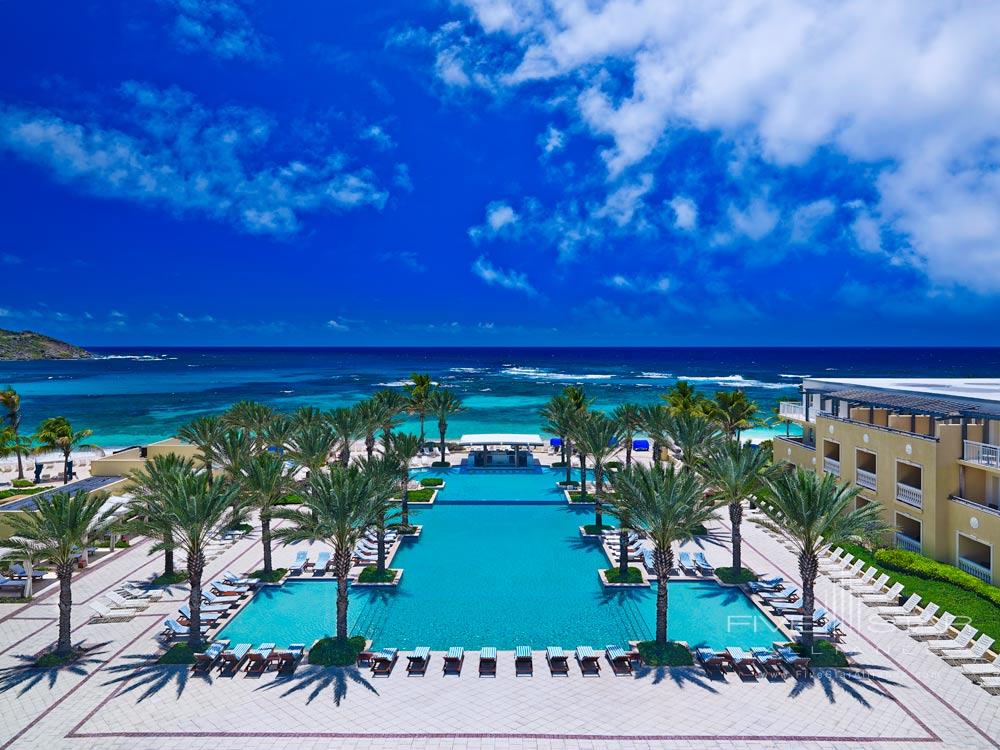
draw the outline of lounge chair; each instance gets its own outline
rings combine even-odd
[[[931,651],[943,651],[953,649],[964,649],[971,641],[978,631],[970,624],[966,624],[955,638],[934,639],[926,642],[925,644]]]
[[[26,580],[14,580],[1,575],[0,576],[0,588],[7,588],[21,591],[19,595],[23,596],[26,585]]]
[[[289,572],[295,574],[301,574],[308,565],[308,551],[298,551],[294,560],[289,566]]]
[[[930,602],[922,611],[920,615],[907,615],[894,617],[893,621],[896,626],[902,628],[911,628],[919,626],[926,626],[939,609],[939,607],[936,603]]]
[[[129,599],[113,591],[109,591],[102,596],[110,602],[111,609],[144,609],[150,605],[148,600]]]
[[[430,651],[429,647],[423,646],[415,649],[414,653],[407,657],[408,661],[406,670],[408,674],[414,674],[421,675],[425,674],[429,661]]]
[[[577,661],[584,676],[600,676],[600,655],[591,646],[578,646],[575,650],[575,656]]]
[[[533,672],[533,660],[531,648],[528,646],[517,646],[515,650],[515,676],[526,675],[532,676]]]
[[[844,570],[855,561],[854,555],[847,553],[835,560],[829,561],[821,561],[819,565],[820,572],[827,575],[831,573]]]
[[[862,571],[864,564],[864,560],[858,558],[852,564],[844,568],[827,573],[827,577],[832,580],[851,579],[856,578]]]
[[[238,603],[238,597],[226,596],[221,596],[211,591],[206,587],[202,592],[202,600],[210,606],[222,606],[230,608]]]
[[[907,634],[916,639],[929,638],[931,639],[944,634],[948,631],[955,619],[955,615],[945,611],[933,625],[928,625],[910,628]]]
[[[331,553],[327,551],[324,551],[319,554],[313,567],[313,572],[325,573],[328,569],[330,565],[332,557]]]
[[[752,647],[751,652],[759,668],[766,674],[774,676],[783,676],[783,663],[781,658],[774,650],[763,647]]]
[[[653,548],[645,547],[642,552],[642,561],[648,573],[655,574],[656,569],[655,556]]]
[[[214,626],[218,624],[218,621],[224,613],[217,610],[213,611],[212,610],[200,609],[200,621],[203,625]],[[186,604],[178,608],[181,624],[187,626],[190,624],[191,616],[190,606]]]
[[[267,668],[270,657],[276,648],[276,644],[272,643],[265,643],[247,653],[247,664],[245,670],[247,674],[261,675]]]
[[[552,675],[556,675],[569,676],[568,657],[560,646],[550,646],[546,648],[546,660]]]
[[[889,579],[888,574],[883,573],[870,584],[858,586],[854,586],[850,588],[851,593],[856,595],[863,596],[866,594],[871,595],[878,595],[884,593],[885,587]]]
[[[486,676],[497,677],[497,651],[495,647],[484,647],[480,649],[479,660],[479,677]]]
[[[887,591],[880,593],[862,593],[862,601],[866,604],[870,605],[887,604],[897,601],[899,596],[902,592],[904,587],[902,583],[896,582]]]
[[[176,636],[188,636],[190,631],[190,627],[182,625],[174,619],[167,619],[164,623],[164,629],[161,634],[170,639]],[[208,624],[200,626],[200,632],[203,636],[208,628]]]
[[[372,670],[373,676],[390,676],[393,669],[398,659],[399,651],[397,648],[384,648],[372,656]]]
[[[942,651],[939,655],[946,661],[955,663],[981,660],[995,640],[991,637],[986,635],[980,635],[979,639],[970,647],[958,649],[950,649]]]
[[[451,674],[460,675],[462,667],[464,663],[464,647],[452,646],[443,658],[443,675]]]
[[[116,591],[129,599],[146,600],[158,600],[162,598],[165,593],[161,590],[148,590],[132,582],[126,582]]]
[[[226,639],[213,642],[204,652],[194,654],[195,661],[193,668],[193,672],[206,672],[211,670],[224,651],[229,647],[230,641]]]
[[[775,650],[781,660],[782,665],[794,676],[801,674],[807,674],[810,670],[810,659],[800,655],[787,646],[775,647]]]
[[[715,570],[709,563],[702,552],[697,552],[694,556],[695,565],[700,572],[706,575],[713,575]]]
[[[631,675],[633,670],[629,654],[619,646],[613,644],[606,646],[605,654],[611,666],[613,673],[617,676]]]
[[[226,583],[232,586],[243,586],[251,588],[255,588],[259,583],[259,579],[246,577],[241,577],[229,570],[226,570],[222,576],[222,580]]]
[[[721,654],[719,654],[710,648],[704,647],[698,647],[695,651],[695,655],[699,663],[708,671],[715,669],[723,673],[727,662],[727,658]]]
[[[783,576],[775,576],[755,581],[749,582],[748,587],[752,593],[761,593],[765,591],[774,591],[779,589],[784,582]]]
[[[246,596],[249,590],[244,587],[233,587],[228,585],[221,581],[213,581],[210,585],[213,592],[217,595],[223,597],[238,598],[242,598]]]
[[[287,649],[273,651],[268,658],[268,664],[275,667],[277,672],[283,674],[294,672],[296,666],[303,656],[306,648],[305,643],[295,643],[290,645]]]
[[[995,677],[993,676],[988,676],[980,679],[979,684],[984,688],[988,690],[991,694],[995,694],[994,691],[1000,690],[1000,676]]]
[[[845,551],[840,547],[837,547],[822,559],[818,562],[821,566],[835,564],[839,562]]]
[[[11,577],[15,579],[27,579],[28,575],[27,571],[21,563],[15,563],[10,566]],[[31,578],[36,580],[44,577],[44,571],[32,570]]]
[[[798,613],[802,613],[803,607],[803,598],[799,597],[794,602],[772,602],[771,604],[773,612],[780,616]]]
[[[1000,675],[1000,653],[989,663],[982,663],[966,664],[961,666],[961,670],[964,674],[973,676],[978,675]]]
[[[840,584],[847,589],[852,589],[856,587],[864,587],[870,585],[878,571],[874,566],[869,566],[867,570],[859,577],[849,577],[838,580]]]
[[[91,621],[94,622],[120,622],[129,621],[141,612],[136,609],[113,609],[100,602],[90,602],[89,606],[95,613]]]
[[[752,653],[744,650],[740,647],[726,647],[725,653],[728,660],[733,669],[737,674],[742,673],[751,676],[756,676],[758,668],[756,662]]]
[[[693,561],[689,552],[679,552],[678,559],[679,566],[683,571],[697,572],[697,569]]]
[[[798,593],[797,587],[789,585],[777,591],[767,592],[761,592],[760,597],[766,602],[773,602],[777,601],[790,600],[796,597]]]
[[[221,672],[234,673],[238,670],[252,647],[251,643],[240,643],[234,647],[225,649],[220,655],[217,662]]]
[[[790,614],[785,617],[790,627],[798,629],[802,628],[804,622],[808,617],[804,614]],[[814,608],[814,610],[811,618],[815,626],[821,625],[826,618],[827,610],[821,607]]]
[[[911,614],[919,603],[921,599],[920,595],[915,593],[911,595],[903,605],[880,605],[875,608],[876,613],[886,618],[904,617]]]
[[[836,619],[833,619],[812,631],[815,638],[828,638],[833,641],[839,641],[844,635],[841,626],[841,622]]]

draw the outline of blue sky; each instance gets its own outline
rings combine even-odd
[[[483,0],[393,3],[247,0],[151,0],[126,4],[97,1],[51,7],[7,2],[0,11],[0,273],[0,327],[37,330],[85,344],[452,345],[998,344],[1000,262],[1000,6],[993,4],[838,3]]]

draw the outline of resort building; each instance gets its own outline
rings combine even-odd
[[[953,565],[992,584],[1000,578],[1000,380],[917,378],[806,378],[801,384],[801,401],[780,403],[780,418],[801,425],[803,435],[778,437],[774,441],[774,457],[805,468],[828,473],[861,487],[860,505],[875,499],[884,506],[887,519],[895,528],[894,545]]]

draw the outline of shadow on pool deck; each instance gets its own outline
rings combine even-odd
[[[63,667],[39,668],[34,666],[36,654],[22,654],[14,656],[20,663],[13,666],[0,669],[0,693],[5,693],[19,688],[19,695],[23,695],[39,684],[47,681],[50,690],[56,686],[59,676],[63,673],[77,677],[86,676],[90,671],[89,666],[98,667],[104,660],[101,655],[108,642],[85,646],[83,641],[73,646],[82,651],[81,657],[74,662]]]
[[[334,703],[339,706],[346,695],[351,684],[357,685],[376,695],[378,691],[357,667],[319,667],[304,665],[290,675],[277,675],[274,681],[260,686],[256,690],[277,690],[285,688],[280,697],[286,697],[310,688],[306,700],[309,704],[332,686]]]

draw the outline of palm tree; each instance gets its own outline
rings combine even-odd
[[[667,433],[670,439],[680,450],[685,469],[693,470],[702,456],[706,455],[722,437],[715,423],[706,417],[694,413],[686,414],[672,414],[666,422]]]
[[[626,458],[625,468],[631,467],[632,461],[632,445],[637,433],[643,428],[643,413],[641,407],[633,403],[623,403],[616,407],[612,413],[611,418],[616,424],[619,432],[625,443]]]
[[[383,453],[387,454],[390,448],[392,430],[402,423],[401,415],[406,411],[408,403],[406,398],[399,392],[391,389],[384,389],[375,393],[373,397],[379,416],[379,423],[382,430],[382,437]]]
[[[595,523],[600,529],[603,525],[602,503],[604,499],[603,484],[606,461],[617,448],[621,437],[617,424],[602,413],[594,412],[579,420],[579,426],[576,433],[577,446],[581,456],[581,487],[585,489],[586,483],[584,456],[589,455],[593,458],[595,477]]]
[[[129,503],[126,513],[126,527],[132,532],[157,540],[156,550],[164,553],[164,563],[163,578],[168,579],[174,575],[174,543],[171,525],[162,512],[162,500],[188,475],[196,471],[194,461],[171,454],[151,457],[141,470],[133,470],[129,476],[132,485],[130,489],[133,498]]]
[[[717,507],[711,498],[706,498],[703,484],[695,472],[676,471],[673,465],[667,467],[635,465],[630,469],[616,473],[611,479],[615,492],[613,503],[617,513],[623,514],[644,530],[655,546],[653,554],[655,571],[658,579],[657,586],[655,642],[662,648],[667,642],[668,589],[670,571],[674,566],[673,543],[689,539],[697,528],[710,519]]]
[[[570,436],[576,417],[576,408],[565,395],[560,394],[551,398],[547,404],[540,410],[540,415],[545,422],[542,430],[559,436],[561,451],[561,459],[566,471],[566,485],[571,481],[571,465],[572,448]]]
[[[111,522],[110,511],[101,511],[107,495],[79,491],[72,494],[56,493],[48,497],[39,495],[36,499],[37,512],[11,514],[7,522],[11,527],[11,535],[32,547],[38,557],[46,558],[53,563],[60,587],[58,608],[59,616],[59,630],[56,654],[67,657],[73,653],[71,638],[72,575],[79,549],[86,547],[90,540],[101,536]]]
[[[305,467],[311,475],[318,472],[327,465],[331,454],[336,448],[337,440],[329,424],[325,422],[313,424],[298,428],[292,436],[289,443],[289,457],[300,466]]]
[[[376,456],[371,459],[363,458],[358,461],[358,466],[369,481],[369,494],[375,510],[376,549],[376,573],[381,577],[386,569],[386,544],[385,533],[387,526],[398,518],[399,508],[392,501],[398,489],[400,473],[396,457],[390,453]]]
[[[275,509],[284,504],[293,487],[293,479],[286,473],[283,458],[266,451],[251,458],[246,467],[245,475],[242,480],[242,495],[248,507],[258,510],[261,526],[261,541],[263,548],[263,569],[266,574],[272,573],[271,525],[272,515]]]
[[[797,468],[782,472],[768,481],[768,493],[756,504],[765,515],[765,519],[753,519],[755,523],[788,540],[797,549],[799,573],[802,581],[802,611],[808,614],[802,620],[802,647],[809,652],[814,642],[812,618],[808,616],[814,609],[814,588],[821,549],[828,545],[837,545],[855,539],[866,541],[880,537],[890,528],[882,518],[882,506],[874,500],[860,508],[854,506],[862,488],[845,483],[840,484],[830,473],[819,477],[815,472]]]
[[[252,452],[256,453],[264,448],[266,432],[275,414],[271,408],[258,402],[245,400],[233,404],[222,416],[222,420],[228,427],[237,429],[245,432],[252,438]]]
[[[338,458],[341,465],[346,467],[349,463],[352,443],[364,434],[360,411],[356,408],[346,407],[340,407],[327,412],[327,422],[338,446]]]
[[[10,443],[19,444],[19,431],[22,420],[21,403],[21,397],[12,386],[8,385],[5,389],[0,390],[0,407],[6,412],[3,418],[14,436]],[[23,458],[26,454],[16,451],[18,472],[18,479],[24,480]]]
[[[20,435],[11,427],[7,427],[0,431],[0,458],[5,458],[12,455],[17,457],[19,472],[19,479],[23,479],[23,470],[22,459],[31,455],[34,451],[34,442],[31,436]]]
[[[216,445],[221,441],[225,432],[225,426],[219,417],[214,416],[198,417],[179,429],[178,437],[182,440],[197,447],[199,452],[197,458],[204,464],[210,483],[213,479],[213,466],[217,459]]]
[[[206,561],[205,556],[207,543],[222,529],[231,525],[240,510],[238,501],[240,486],[233,481],[216,481],[209,483],[206,474],[190,471],[180,472],[177,482],[168,486],[158,502],[158,510],[162,515],[163,522],[169,525],[173,543],[185,553],[190,609],[188,647],[195,652],[201,643],[201,622],[202,578]]]
[[[741,568],[741,528],[744,500],[760,497],[767,490],[767,481],[775,472],[769,450],[733,441],[722,441],[711,449],[702,462],[700,468],[704,479],[712,489],[719,504],[727,504],[731,526],[732,554],[732,568],[734,575],[739,575]]]
[[[756,402],[748,399],[742,390],[716,392],[714,400],[707,402],[707,415],[716,421],[725,435],[738,441],[743,430],[748,429],[761,423],[757,417],[758,407]]]
[[[94,432],[88,429],[74,431],[69,421],[63,416],[44,419],[40,425],[34,437],[39,446],[35,449],[37,453],[48,451],[57,451],[63,453],[64,463],[64,485],[70,481],[70,461],[73,450],[97,448],[95,444],[85,442]]]
[[[698,392],[686,381],[680,380],[665,394],[660,397],[667,402],[667,407],[672,415],[704,415],[708,406],[709,400],[702,394]]]
[[[356,411],[359,422],[359,433],[364,435],[367,458],[370,460],[374,454],[374,449],[376,441],[375,434],[380,425],[380,408],[372,398],[356,403],[353,408]]]
[[[408,491],[410,462],[415,458],[423,444],[423,439],[408,433],[395,433],[392,439],[392,449],[390,454],[398,467],[401,478],[401,525],[408,528],[409,524]]]
[[[233,481],[239,481],[243,475],[245,467],[255,453],[254,440],[250,433],[245,430],[237,428],[229,428],[224,431],[214,446],[214,453],[221,464],[226,475]]]
[[[23,597],[30,600],[33,595],[34,578],[33,572],[44,559],[44,549],[34,542],[18,537],[4,539],[4,548],[0,550],[0,560],[9,558],[23,564],[26,574],[24,582]]]
[[[297,429],[297,425],[293,418],[285,414],[275,413],[266,427],[263,434],[263,441],[268,450],[275,449],[279,456],[283,454],[291,437]]]
[[[292,421],[296,427],[302,428],[319,424],[326,421],[326,415],[319,409],[313,406],[306,405],[301,407],[294,412],[291,417]]]
[[[661,464],[663,450],[670,442],[669,430],[671,422],[671,415],[668,407],[660,404],[651,404],[641,408],[642,429],[648,434],[653,443],[652,448],[654,463]]]
[[[371,480],[356,464],[346,468],[334,467],[329,473],[315,472],[310,476],[308,489],[302,507],[278,509],[274,516],[289,521],[290,525],[277,530],[274,537],[286,544],[301,542],[323,542],[332,546],[334,570],[338,581],[336,607],[336,638],[342,641],[347,640],[348,578],[354,549],[367,528],[377,521],[378,505],[373,499]]]
[[[418,415],[420,428],[419,433],[420,446],[422,446],[425,439],[425,419],[429,409],[429,397],[434,387],[430,375],[415,372],[410,375],[411,383],[404,387],[408,400],[408,412]]]
[[[445,444],[446,432],[449,418],[463,410],[462,402],[448,389],[440,389],[432,392],[429,401],[430,412],[434,414],[438,421],[440,459],[441,463],[446,463]]]

